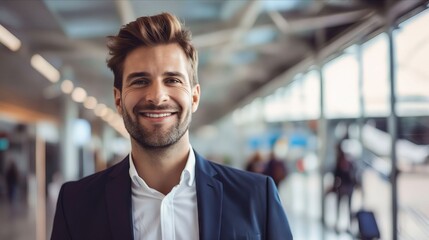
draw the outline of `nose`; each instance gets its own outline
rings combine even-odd
[[[167,101],[168,99],[168,92],[166,88],[167,87],[162,84],[157,82],[153,82],[150,87],[147,89],[148,91],[146,95],[146,100],[151,103],[155,105],[159,105]]]

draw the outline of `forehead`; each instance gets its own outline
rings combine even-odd
[[[184,75],[189,78],[188,74],[190,68],[190,64],[184,52],[178,44],[173,43],[171,44],[167,44],[152,46],[145,46],[139,47],[130,52],[126,57],[124,63],[124,67],[123,76],[124,80],[129,74],[136,72],[146,72],[152,75],[161,75],[166,72],[180,72]]]

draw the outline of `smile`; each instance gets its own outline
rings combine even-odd
[[[154,118],[160,118],[167,117],[173,115],[173,113],[142,113],[145,117]]]

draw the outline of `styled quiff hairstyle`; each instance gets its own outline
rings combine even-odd
[[[122,91],[122,82],[125,59],[130,52],[139,47],[144,46],[150,47],[163,44],[177,43],[183,50],[190,64],[191,68],[190,79],[192,87],[198,84],[197,70],[198,64],[197,52],[191,42],[191,32],[183,27],[177,17],[169,13],[163,13],[158,15],[141,17],[138,18],[134,21],[122,26],[117,36],[107,36],[107,45],[110,57],[107,61],[107,65],[112,71],[114,75],[114,87]]]

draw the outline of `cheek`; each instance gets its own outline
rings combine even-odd
[[[124,91],[122,96],[123,106],[124,107],[128,109],[129,108],[133,108],[133,106],[135,106],[139,100],[139,95],[137,91],[133,90],[128,90]]]
[[[186,106],[191,106],[192,104],[192,95],[189,89],[185,88],[180,88],[170,95],[172,96],[179,101],[181,105]]]
[[[179,93],[178,94],[189,96],[191,96],[191,91],[189,87],[185,86],[180,86],[182,87],[178,87],[173,90]]]

